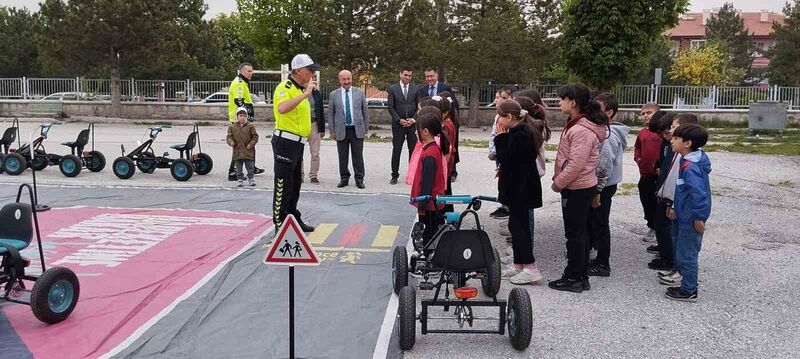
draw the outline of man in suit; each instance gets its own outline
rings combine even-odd
[[[450,85],[439,81],[439,77],[438,70],[434,68],[427,68],[425,71],[425,78],[426,84],[419,87],[418,94],[419,98],[427,97],[431,97],[445,91],[449,92],[453,95],[453,91]],[[460,105],[454,95],[453,109],[459,109]]]
[[[388,92],[388,107],[392,120],[392,140],[393,148],[391,162],[391,177],[390,184],[395,185],[399,176],[399,163],[402,150],[403,142],[407,143],[409,159],[417,141],[416,133],[416,129],[414,117],[417,110],[417,105],[420,98],[418,94],[419,90],[417,86],[411,83],[413,73],[409,67],[403,67],[400,72],[400,82],[389,87]]]
[[[360,190],[365,188],[364,181],[365,171],[363,157],[363,149],[364,139],[368,132],[369,123],[366,96],[363,90],[352,87],[352,73],[347,70],[341,70],[338,77],[341,87],[330,93],[328,108],[328,120],[332,139],[336,140],[339,162],[340,181],[337,187],[341,188],[347,186],[351,175],[348,168],[349,164],[349,155],[352,151],[356,185]]]

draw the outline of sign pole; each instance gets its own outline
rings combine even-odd
[[[295,351],[294,324],[294,266],[290,264],[289,269],[289,359],[295,359]]]

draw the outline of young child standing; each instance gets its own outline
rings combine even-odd
[[[494,105],[498,107],[504,102],[510,100],[515,89],[509,86],[505,86],[496,92]],[[488,156],[489,160],[496,162],[496,148],[494,143],[494,139],[496,135],[496,129],[499,117],[495,116],[494,122],[490,134],[489,139]],[[510,214],[505,206],[502,205],[489,215],[494,218],[507,218]],[[499,192],[497,196],[500,196]]]
[[[552,189],[561,194],[561,200],[567,251],[567,265],[561,278],[547,284],[552,289],[579,293],[590,288],[587,270],[587,236],[586,232],[589,209],[597,185],[596,168],[599,161],[599,144],[605,140],[607,120],[598,103],[590,100],[590,90],[583,84],[570,84],[560,89],[559,94],[561,111],[570,118],[563,129],[556,158]]]
[[[643,236],[642,240],[646,242],[651,242],[655,241],[655,226],[653,220],[656,203],[655,198],[657,176],[655,164],[659,157],[659,151],[661,142],[661,138],[658,134],[650,132],[648,127],[652,117],[660,110],[655,103],[647,103],[642,108],[641,113],[643,120],[643,126],[636,139],[634,149],[634,159],[639,168],[640,178],[638,185],[639,195],[648,229],[648,232]]]
[[[587,230],[589,241],[587,252],[593,247],[597,249],[597,257],[588,265],[588,276],[610,276],[610,226],[609,219],[613,196],[617,190],[617,184],[622,180],[623,170],[623,154],[627,144],[626,138],[630,130],[628,126],[618,122],[613,121],[618,109],[618,101],[614,94],[605,91],[595,96],[595,101],[599,103],[601,110],[610,121],[608,138],[601,144],[600,153],[600,161],[596,170],[596,174],[598,181],[589,211],[589,218],[587,224]]]
[[[667,215],[672,221],[672,237],[675,244],[676,262],[677,270],[683,275],[680,288],[669,287],[665,294],[668,298],[683,301],[697,301],[698,273],[698,259],[706,224],[711,212],[711,195],[709,177],[711,170],[711,161],[701,148],[708,142],[708,132],[701,126],[692,124],[681,125],[673,132],[671,143],[674,152],[681,155],[675,191],[674,209],[669,209]]]
[[[510,277],[511,283],[520,285],[534,283],[542,280],[542,275],[536,266],[533,251],[533,210],[542,206],[541,182],[536,165],[538,150],[543,141],[541,133],[533,128],[532,120],[516,100],[508,100],[498,106],[497,113],[499,117],[496,135],[494,139],[498,161],[500,165],[498,190],[500,194],[499,201],[510,208],[508,227],[512,240],[513,258],[513,267],[503,272],[503,277]]]
[[[258,141],[258,135],[254,125],[248,121],[247,109],[243,107],[239,107],[236,112],[237,121],[229,126],[226,140],[228,145],[232,147],[232,158],[235,163],[235,169],[238,182],[238,187],[242,187],[245,177],[243,171],[244,166],[247,170],[247,178],[250,186],[255,186],[254,176],[255,146]]]
[[[450,144],[446,134],[443,134],[441,120],[432,113],[428,112],[417,115],[417,137],[423,143],[411,189],[411,197],[416,197],[424,195],[436,196],[444,194],[446,185],[445,173],[440,167],[443,162],[443,156],[449,154]],[[444,221],[441,211],[444,207],[432,201],[417,203],[419,221],[425,225],[423,236],[425,243],[432,239],[439,227]],[[435,141],[435,136],[439,136],[440,145]]]

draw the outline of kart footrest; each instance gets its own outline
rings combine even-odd
[[[431,282],[422,282],[418,285],[420,290],[432,290],[436,287],[435,283]]]

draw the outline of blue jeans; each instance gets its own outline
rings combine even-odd
[[[681,224],[676,221],[672,221],[672,239],[675,250],[675,267],[683,277],[680,288],[687,292],[692,293],[696,291],[698,286],[698,259],[701,248],[703,235],[695,231],[693,224]]]

